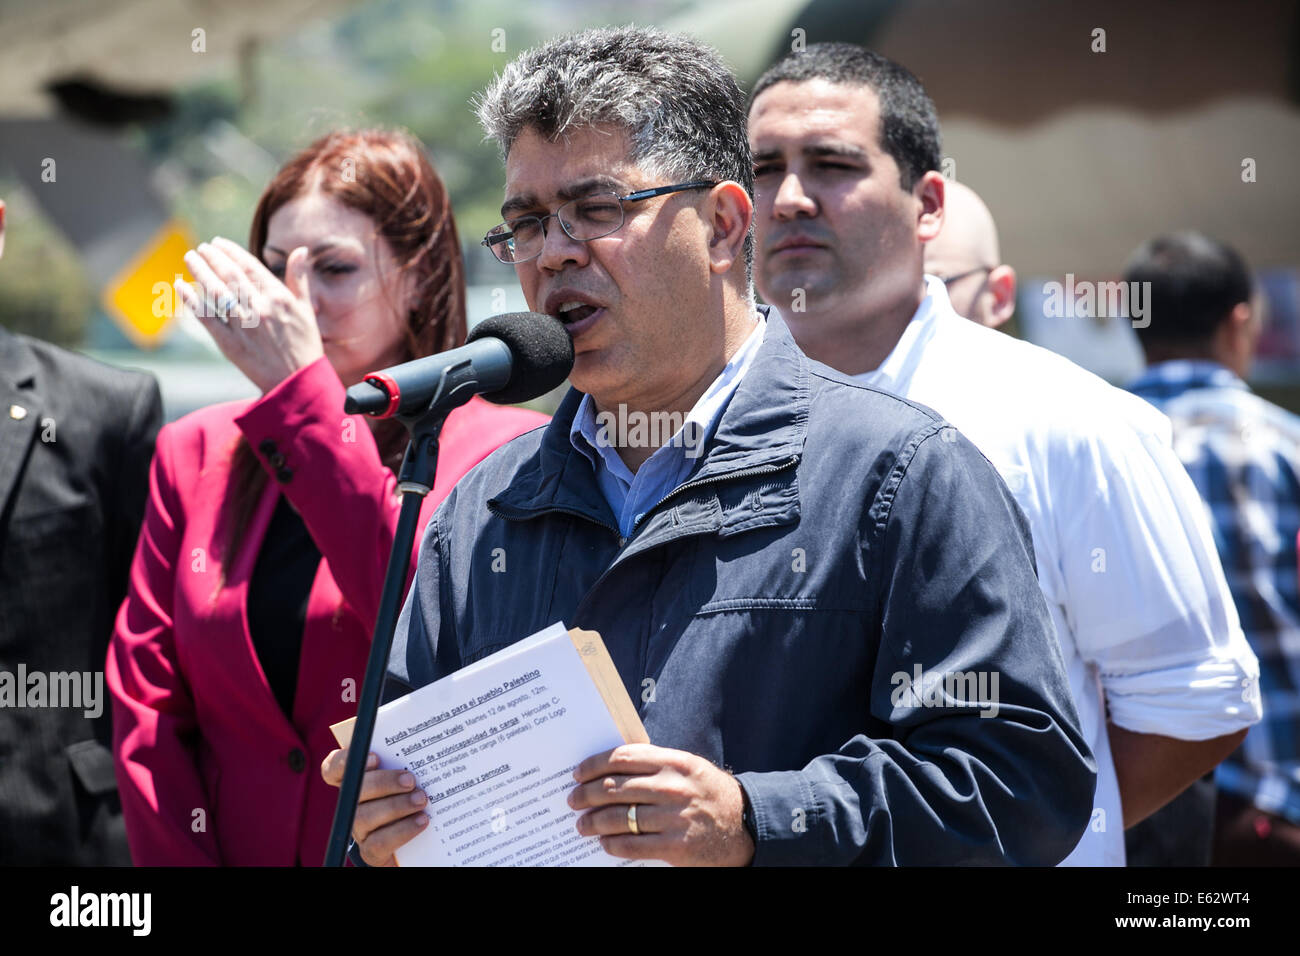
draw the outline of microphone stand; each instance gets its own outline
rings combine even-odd
[[[324,863],[328,867],[343,866],[384,682],[396,624],[401,610],[408,564],[422,502],[434,484],[439,446],[439,436],[449,412],[469,401],[478,390],[470,359],[444,369],[437,388],[427,408],[393,416],[406,427],[411,437],[399,471],[398,488],[403,500],[386,571],[377,619],[348,753]]]

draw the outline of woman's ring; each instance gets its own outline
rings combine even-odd
[[[236,299],[228,293],[223,291],[215,300],[209,300],[211,317],[220,319],[228,324],[230,318],[236,317],[239,305]]]

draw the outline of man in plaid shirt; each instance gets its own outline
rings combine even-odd
[[[1217,768],[1215,779],[1219,789],[1214,856],[1215,865],[1295,865],[1300,863],[1300,600],[1297,577],[1297,538],[1300,531],[1300,418],[1254,395],[1245,383],[1261,324],[1245,262],[1232,248],[1197,233],[1184,233],[1151,239],[1134,253],[1125,271],[1125,281],[1147,283],[1149,325],[1137,331],[1149,368],[1129,389],[1167,413],[1173,425],[1175,450],[1207,504],[1223,567],[1247,638],[1260,663],[1260,683],[1242,693],[1262,693],[1264,720],[1251,728],[1242,746]]]

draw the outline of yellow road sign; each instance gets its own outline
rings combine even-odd
[[[183,262],[184,253],[198,244],[184,224],[174,220],[165,224],[155,235],[104,288],[101,298],[102,306],[137,346],[148,349],[156,348],[161,344],[174,313],[175,293],[172,283],[178,275],[189,281],[193,281]]]

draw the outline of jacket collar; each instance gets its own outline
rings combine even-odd
[[[809,364],[775,309],[760,305],[768,321],[764,338],[752,364],[731,399],[687,484],[719,480],[750,470],[797,462],[803,451],[809,411]],[[570,388],[544,434],[537,452],[522,464],[509,485],[488,502],[493,509],[521,519],[555,510],[578,514],[616,529],[617,524],[597,485],[591,462],[574,448],[568,435],[584,393]]]
[[[0,386],[10,391],[29,385],[34,379],[38,369],[34,356],[29,346],[18,336],[0,325]]]

